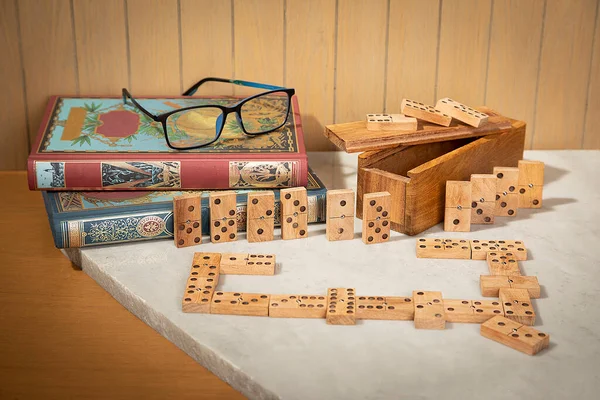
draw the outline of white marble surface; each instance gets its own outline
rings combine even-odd
[[[95,248],[71,253],[81,258],[82,268],[129,310],[246,396],[255,398],[314,399],[477,399],[524,398],[531,399],[598,398],[600,362],[600,206],[600,151],[538,151],[526,153],[526,158],[546,161],[546,183],[542,210],[519,210],[517,218],[499,218],[493,226],[474,226],[473,232],[451,236],[484,239],[524,239],[531,257],[520,265],[527,275],[537,275],[543,287],[542,298],[533,302],[538,315],[536,327],[552,335],[550,349],[532,358],[479,336],[479,324],[448,324],[445,331],[414,330],[412,322],[361,321],[355,326],[328,326],[324,320],[284,319],[193,314],[181,313],[181,298],[194,251],[276,253],[279,271],[272,277],[222,276],[219,289],[265,293],[325,294],[328,287],[355,287],[358,295],[410,295],[413,289],[441,290],[445,298],[480,299],[478,276],[487,273],[485,261],[416,259],[414,238],[393,232],[389,243],[367,246],[360,241],[361,221],[357,220],[355,241],[327,242],[322,224],[309,227],[309,239],[250,244],[241,237],[238,242],[214,245],[209,243],[186,249],[176,249],[170,240]],[[355,187],[356,155],[316,153],[309,155],[311,165],[330,188]],[[422,234],[428,237],[446,236],[439,225]]]

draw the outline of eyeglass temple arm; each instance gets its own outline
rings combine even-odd
[[[132,96],[128,91],[127,89],[123,88],[122,91],[123,101],[125,105],[128,99],[139,109],[147,116],[155,121],[157,121],[157,116],[154,115],[147,110],[138,103]]]
[[[287,88],[283,87],[248,81],[228,79],[213,77],[208,77],[201,80],[195,84],[183,93],[183,96],[190,96],[194,94],[203,83],[212,81],[217,82],[229,83],[237,85],[257,88],[270,90],[285,89]]]

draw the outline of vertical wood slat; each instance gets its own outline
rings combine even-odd
[[[542,32],[544,3],[540,1],[530,1],[508,0],[508,1],[494,1],[493,19],[490,43],[489,64],[485,104],[505,115],[524,121],[528,124],[526,138],[526,148],[530,147],[531,139],[534,128],[534,112],[541,37]]]
[[[333,123],[333,108],[335,40],[335,0],[318,0],[296,1],[287,1],[286,42],[286,61],[285,82],[286,86],[295,88],[299,100],[305,138],[305,143],[308,149],[325,150],[332,150],[333,146],[323,135],[324,125]]]
[[[234,0],[234,70],[235,78],[277,85],[283,85],[284,77],[284,51],[283,0]],[[256,93],[253,89],[241,87],[235,87],[235,94],[243,94]]]
[[[455,0],[443,2],[442,8],[438,73],[437,80],[437,98],[450,97],[460,102],[476,106],[484,104],[489,37],[489,32],[491,9],[491,0]]]
[[[338,6],[337,59],[335,122],[343,122],[364,119],[366,114],[372,112],[382,112],[384,104],[385,43],[387,27],[387,0],[339,0]]]
[[[181,88],[178,15],[177,0],[127,0],[129,55],[131,78],[131,90],[133,95],[180,95]]]
[[[25,132],[28,121],[30,138],[35,138],[49,94],[113,94],[128,83],[127,64],[131,63],[131,84],[134,94],[179,94],[181,85],[188,86],[205,75],[229,76],[297,87],[309,149],[331,149],[322,135],[322,125],[332,122],[334,113],[338,122],[360,119],[375,108],[396,111],[402,97],[415,97],[433,103],[435,79],[429,78],[436,67],[438,1],[390,0],[390,13],[387,17],[387,1],[359,1],[339,0],[338,28],[335,24],[335,0],[287,1],[286,24],[284,28],[283,0],[235,0],[235,17],[229,1],[205,0],[181,0],[181,28],[178,24],[177,0],[113,0],[109,2],[73,0],[73,11],[69,0],[20,0],[2,2],[0,21],[2,31],[0,71],[6,82],[0,98],[0,122],[5,128],[0,136],[5,146],[0,152],[0,169],[22,168],[28,152]],[[456,0],[443,2],[437,81],[437,98],[448,95],[470,104],[486,104],[504,113],[528,122],[534,148],[600,148],[599,114],[600,102],[600,32],[595,0],[572,2],[548,0],[546,20],[542,21],[543,2],[507,0],[486,1]],[[488,60],[486,51],[492,3],[493,12]],[[225,85],[199,93],[228,93]],[[389,17],[389,45],[385,49],[386,25]],[[538,93],[534,89],[540,62]],[[19,35],[23,62],[20,66]],[[333,70],[337,61],[337,82]],[[384,89],[385,67],[388,79]],[[487,73],[487,87],[482,83]]]
[[[214,0],[181,0],[181,5],[182,79],[184,91],[201,79],[208,77],[214,77],[231,78],[233,74],[232,49],[232,9],[230,1]],[[210,94],[223,95],[233,95],[233,85],[206,83],[195,95],[206,95]]]
[[[391,0],[390,6],[387,75],[386,102],[386,112],[393,113],[399,112],[402,99],[407,98],[430,104],[435,104],[435,88],[437,49],[439,28],[439,0]]]
[[[584,129],[584,134],[582,142],[584,149],[600,149],[600,60],[600,10],[596,10],[596,14],[594,44],[592,58],[588,94],[587,108],[586,113],[586,121]],[[600,1],[598,6],[600,8]]]
[[[58,94],[71,95],[78,95],[77,71],[73,32],[73,23],[69,0],[48,0],[44,1],[30,0],[19,0],[19,19],[26,88],[26,96],[28,104],[29,135],[32,141],[36,137],[49,96]]]
[[[2,143],[0,150],[0,170],[25,169],[28,150],[28,142],[27,121],[21,60],[20,61],[17,13],[14,1],[2,1],[0,5],[0,55],[0,75],[4,81],[0,93],[0,139]]]
[[[580,148],[582,140],[590,64],[591,60],[593,34],[595,21],[596,0],[586,0],[565,2],[560,0],[547,0],[539,77],[535,123],[535,132],[532,139],[533,148],[543,149]]]
[[[120,96],[122,87],[129,87],[125,15],[124,0],[73,0],[73,6],[79,86],[81,94],[105,95]]]

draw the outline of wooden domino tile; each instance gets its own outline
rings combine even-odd
[[[519,267],[518,261],[515,256],[512,252],[493,251],[487,253],[487,262],[490,273],[490,275],[519,276],[522,274]]]
[[[357,298],[356,319],[381,320],[414,320],[414,306],[411,297],[373,296],[361,296]]]
[[[284,318],[326,318],[327,302],[327,297],[320,295],[271,295],[269,309],[269,317]]]
[[[219,279],[221,254],[215,253],[195,253],[193,258],[192,267],[188,278],[182,303],[182,311],[189,313],[210,313],[211,300]]]
[[[535,314],[528,291],[525,289],[511,289],[503,288],[499,290],[499,297],[504,307],[504,311],[505,317],[513,320],[524,325],[528,325],[530,326],[535,324]]]
[[[326,236],[329,241],[346,240],[352,240],[354,237],[354,216],[355,202],[354,191],[350,189],[341,189],[339,190],[328,190],[326,196],[326,212],[327,216],[326,231]]]
[[[445,231],[456,232],[469,232],[471,223],[471,183],[467,181],[446,181],[446,187],[445,206],[444,229]]]
[[[355,325],[356,319],[356,309],[355,292],[353,288],[328,288],[327,302],[326,323],[333,325]]]
[[[471,240],[471,251],[472,253],[471,258],[475,260],[487,260],[487,253],[491,251],[512,252],[518,261],[523,261],[527,260],[527,250],[523,241],[507,240]]]
[[[492,174],[473,174],[470,179],[471,185],[471,224],[493,224],[495,220],[494,218],[496,203],[495,199],[496,193],[496,177]]]
[[[390,130],[409,131],[416,131],[418,126],[417,119],[400,114],[367,114],[367,130],[372,131]]]
[[[215,243],[229,242],[237,240],[237,219],[236,214],[237,206],[236,193],[233,191],[220,191],[216,192],[211,192],[209,196],[210,204],[211,234],[211,242]]]
[[[521,289],[527,290],[531,298],[539,298],[541,295],[541,289],[537,277],[533,276],[524,276],[482,275],[480,278],[480,287],[482,296],[487,297],[499,297],[499,291],[504,288]]]
[[[471,259],[471,245],[468,239],[452,239],[430,238],[419,238],[416,242],[416,252],[417,258],[453,259]]]
[[[541,351],[549,346],[549,342],[550,336],[533,328],[524,325],[507,318],[500,316],[496,316],[482,324],[480,330],[481,335],[487,338],[529,355],[534,355]]]
[[[510,167],[494,167],[493,172],[497,179],[496,182],[496,199],[495,216],[516,216],[519,202],[517,191],[519,173],[519,169]]]
[[[258,254],[236,253],[223,253],[221,258],[220,269],[221,274],[248,275],[275,275],[276,257],[272,254]]]
[[[247,225],[246,229],[248,242],[261,242],[272,241],[274,238],[275,203],[273,191],[248,192],[247,207]]]
[[[180,248],[194,245],[201,244],[202,240],[201,206],[200,195],[187,195],[173,198],[174,230],[174,240],[176,247]]]
[[[280,193],[281,221],[281,229],[282,239],[286,240],[304,238],[308,237],[308,202],[306,188],[302,187],[281,189]]]
[[[446,319],[445,314],[444,305],[441,292],[423,291],[413,291],[414,315],[414,325],[416,329],[435,329],[440,330],[445,328]]]
[[[504,315],[503,307],[499,300],[448,300],[444,299],[443,302],[445,310],[446,321],[450,322],[467,323],[482,323],[497,315]]]
[[[436,109],[432,106],[428,105],[408,99],[403,99],[401,103],[401,111],[404,115],[412,117],[439,125],[444,126],[449,126],[451,122],[452,118],[448,115]]]
[[[518,179],[518,208],[541,208],[542,204],[542,199],[544,179],[544,162],[532,161],[520,160],[518,163],[519,174]]]
[[[365,244],[371,244],[387,242],[390,236],[390,218],[391,196],[389,192],[376,192],[363,195],[363,217],[362,240]]]
[[[451,99],[449,98],[444,98],[437,101],[435,108],[445,114],[474,127],[479,127],[487,123],[488,115]]]
[[[210,312],[214,314],[241,315],[252,316],[269,316],[269,305],[270,295],[264,294],[260,294],[233,292],[223,292],[219,291],[213,294]]]

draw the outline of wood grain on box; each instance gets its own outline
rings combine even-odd
[[[383,190],[389,191],[392,197],[391,214],[391,228],[396,231],[412,235],[419,233],[442,221],[444,216],[445,188],[446,181],[451,180],[468,181],[472,174],[490,174],[494,167],[500,165],[516,167],[523,154],[526,123],[512,120],[512,129],[507,131],[501,130],[496,134],[483,137],[409,146],[400,146],[380,151],[370,151],[359,155],[358,160],[357,189],[357,217],[362,218],[363,197],[365,193]],[[495,113],[487,109],[481,109],[494,118]],[[492,123],[483,126],[488,128]]]
[[[407,131],[400,133],[391,130],[371,131],[367,129],[367,124],[366,120],[336,124],[326,126],[324,134],[339,148],[349,153],[364,151],[379,150],[405,144],[419,144],[445,141],[462,138],[477,137],[494,134],[511,130],[511,120],[498,114],[489,115],[488,123],[476,128],[455,120],[447,127],[419,120],[417,130],[411,132]],[[485,108],[479,108],[483,112],[488,113]]]

